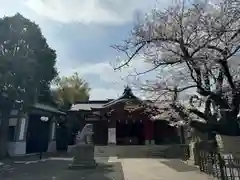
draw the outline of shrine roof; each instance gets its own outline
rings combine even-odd
[[[102,108],[106,108],[118,103],[132,101],[139,102],[139,103],[144,101],[142,100],[133,94],[133,93],[130,87],[127,86],[124,90],[123,95],[118,98],[107,103],[102,106]]]
[[[106,108],[110,107],[115,104],[117,104],[123,102],[133,102],[142,103],[140,102],[150,103],[150,101],[148,100],[142,100],[134,95],[131,89],[127,86],[124,90],[123,94],[118,98],[116,99],[101,100],[87,101],[81,102],[77,102],[71,106],[70,110],[68,111],[81,111],[79,110],[88,111],[93,110]]]
[[[71,106],[70,110],[68,111],[77,111],[81,110],[90,111],[93,109],[91,108],[101,108],[102,106],[112,100],[95,100],[91,101],[91,100],[89,101],[81,101],[77,102]]]

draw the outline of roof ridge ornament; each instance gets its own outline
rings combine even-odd
[[[127,85],[127,87],[126,85],[123,93],[124,98],[125,97],[134,97],[134,95],[131,88]]]

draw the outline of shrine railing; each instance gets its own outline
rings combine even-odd
[[[235,158],[231,155],[220,155],[219,153],[215,152],[210,152],[206,150],[200,150],[198,151],[199,165],[200,171],[212,176],[220,180],[240,180],[240,159],[236,158]]]

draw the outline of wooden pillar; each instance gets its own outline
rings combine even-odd
[[[143,121],[144,125],[144,131],[145,139],[145,143],[146,145],[150,144],[149,139],[150,141],[149,132],[149,125],[148,121],[145,120]]]
[[[150,144],[154,145],[155,144],[154,131],[155,130],[154,125],[154,121],[148,120],[150,124]]]
[[[145,140],[145,144],[155,144],[154,139],[154,122],[148,119],[146,119],[145,121],[144,119],[144,124]]]

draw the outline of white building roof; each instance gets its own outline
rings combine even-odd
[[[77,104],[73,104],[70,109],[70,111],[74,111],[85,110],[91,110],[91,108],[100,108],[105,104],[101,104],[95,103],[97,104],[93,103],[95,104],[91,103],[81,103]]]
[[[65,113],[61,111],[56,108],[49,105],[38,103],[37,103],[33,105],[33,107],[39,109],[51,112],[61,114],[65,114]]]

